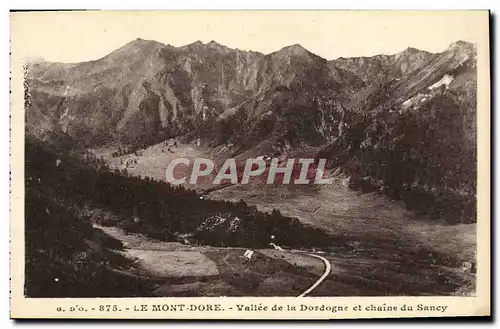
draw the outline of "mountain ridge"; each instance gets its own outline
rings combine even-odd
[[[175,46],[157,41],[152,39],[145,39],[137,37],[117,49],[135,41],[141,42],[146,41],[154,42],[164,46],[180,49],[196,44],[203,45],[214,43],[233,50],[238,50],[242,52],[247,52],[261,54],[265,56],[291,46],[297,45],[312,53],[300,44],[292,44],[266,54],[266,53],[250,49],[244,50],[237,48],[231,48],[219,43],[215,40],[205,43],[199,40],[190,43],[185,45]],[[316,56],[324,58],[329,61],[334,61],[339,59],[358,58],[366,58],[378,56],[392,56],[410,49],[425,52],[432,54],[441,53],[439,52],[432,52],[409,46],[403,50],[392,54],[386,54],[384,53],[368,55],[350,56],[341,56],[329,59],[327,59],[320,55],[315,54]],[[29,64],[35,62],[55,63],[64,64],[76,64],[97,61],[109,55],[109,53],[99,58],[75,62],[48,61],[41,57],[33,56],[24,61]],[[458,40],[448,45],[448,47],[444,50],[455,47],[459,48],[462,47],[476,47],[475,43],[463,40]]]
[[[475,190],[476,118],[476,47],[472,44],[460,41],[451,44],[445,51],[435,54],[409,47],[400,53],[329,61],[316,55],[299,45],[290,45],[268,55],[228,48],[215,42],[205,44],[198,42],[178,48],[153,41],[139,39],[130,42],[99,60],[77,64],[34,64],[27,68],[26,79],[27,98],[26,117],[26,132],[42,139],[53,133],[65,135],[87,147],[124,147],[134,150],[181,136],[188,142],[193,142],[229,156],[270,156],[310,148],[319,149],[332,168],[340,168],[356,182],[390,189],[393,197],[402,199],[403,191],[409,188],[437,199],[458,200],[456,204],[470,204],[473,199],[463,200],[463,195],[473,195]],[[466,214],[460,209],[452,216],[473,218],[470,212]],[[441,155],[445,151],[450,153],[446,162]],[[427,174],[418,170],[423,167],[428,168]],[[424,148],[422,140],[433,147]],[[396,168],[407,168],[400,173]]]
[[[59,128],[87,144],[118,143],[130,144],[137,140],[138,144],[145,145],[170,137],[199,130],[217,118],[235,117],[234,113],[240,113],[253,129],[261,124],[255,120],[261,115],[270,111],[275,114],[269,118],[283,117],[283,113],[294,112],[293,108],[328,102],[335,108],[355,109],[378,100],[371,100],[384,85],[391,84],[422,70],[440,56],[410,47],[395,55],[378,55],[370,57],[344,58],[328,61],[297,44],[284,47],[267,55],[228,48],[214,41],[206,43],[199,41],[180,47],[176,47],[152,40],[137,38],[98,60],[73,64],[41,62],[29,65],[26,77],[35,97],[33,107],[46,107],[43,111],[32,109],[34,122],[27,121],[30,128],[41,128],[41,136],[47,131]],[[447,57],[470,58],[475,46],[463,41],[456,41],[444,53]],[[332,115],[321,110],[315,114],[324,118],[315,123],[315,127],[331,125],[323,119]],[[325,141],[334,136],[322,136]]]

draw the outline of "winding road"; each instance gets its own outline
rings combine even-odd
[[[304,297],[311,292],[324,281],[331,271],[331,265],[329,261],[323,257],[315,254],[307,254],[310,256],[320,259],[324,262],[325,266],[325,271],[321,277],[309,288],[297,297]]]
[[[307,255],[312,257],[317,258],[323,261],[325,265],[325,271],[323,274],[314,284],[301,294],[297,297],[304,297],[311,292],[321,284],[331,272],[331,263],[325,258],[321,256],[316,254],[308,253]],[[286,250],[279,246],[273,243],[271,243],[275,250],[286,251],[292,252],[305,253],[304,251],[294,251]]]

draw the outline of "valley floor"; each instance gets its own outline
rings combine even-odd
[[[313,250],[309,251],[264,249],[256,250],[250,261],[243,256],[246,248],[222,248],[202,246],[191,246],[173,242],[156,241],[139,234],[127,233],[116,227],[105,227],[94,225],[106,234],[122,242],[125,248],[119,252],[135,263],[129,270],[117,270],[117,275],[130,276],[151,284],[153,288],[151,295],[160,297],[171,296],[183,297],[200,296],[298,296],[307,290],[325,273],[325,264],[319,259],[312,257],[309,252],[319,254],[331,264],[326,277],[308,296],[370,296],[423,295],[453,295],[460,286],[460,279],[451,268],[437,265],[430,267],[414,258],[410,263],[401,257],[399,249],[393,254],[373,251],[372,255],[361,249],[349,250],[334,247],[324,251]]]
[[[320,228],[331,235],[339,237],[339,248],[346,240],[349,247],[341,252],[353,254],[354,261],[359,268],[360,273],[369,272],[369,268],[378,270],[386,266],[388,271],[394,264],[398,273],[392,274],[407,285],[407,289],[413,290],[409,285],[414,284],[421,287],[414,289],[414,294],[421,292],[423,281],[413,281],[411,272],[423,270],[437,275],[436,281],[441,274],[444,278],[449,274],[456,285],[456,294],[474,294],[475,275],[461,268],[464,263],[476,264],[476,224],[467,224],[451,225],[444,223],[431,222],[404,210],[400,204],[377,194],[365,194],[353,191],[343,185],[339,179],[329,186],[313,187],[248,186],[242,185],[229,187],[215,191],[208,196],[214,199],[234,201],[243,199],[247,204],[257,206],[260,211],[271,211],[278,208],[283,215],[298,218],[301,222]],[[336,251],[333,257],[340,257]],[[392,263],[396,259],[400,264]],[[334,251],[337,246],[331,246]],[[380,261],[379,265],[373,264]]]
[[[253,256],[251,261],[243,257],[246,248],[225,248],[189,246],[174,242],[165,242],[152,240],[140,234],[125,234],[123,230],[113,227],[95,226],[124,244],[124,250],[120,253],[135,262],[133,269],[121,274],[132,275],[155,283],[154,296],[297,296],[308,289],[324,272],[324,264],[316,258],[302,254],[283,251],[279,252],[271,250],[258,250]]]

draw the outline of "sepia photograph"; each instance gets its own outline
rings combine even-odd
[[[488,11],[294,11],[224,11],[65,12],[11,12],[12,83],[11,126],[13,208],[11,223],[13,283],[19,301],[94,300],[82,313],[139,311],[141,298],[153,298],[153,306],[141,306],[143,311],[161,311],[165,318],[178,311],[252,313],[281,310],[241,299],[230,307],[214,301],[196,305],[194,297],[215,297],[229,302],[235,297],[295,297],[294,306],[282,304],[282,310],[295,311],[307,318],[309,312],[323,312],[327,316],[353,309],[336,299],[319,299],[302,297],[364,297],[373,297],[359,309],[367,312],[406,311],[437,316],[451,310],[452,305],[433,301],[432,297],[452,297],[469,301],[462,313],[473,312],[477,301],[489,308],[489,278],[485,278],[486,289],[479,295],[480,274],[489,274],[489,52]],[[408,307],[385,301],[382,297],[427,297]],[[135,300],[137,305],[121,307],[120,300]],[[117,301],[100,305],[97,297]],[[59,311],[68,316],[74,303]],[[168,297],[168,304],[154,301]],[[482,257],[477,246],[482,239]]]

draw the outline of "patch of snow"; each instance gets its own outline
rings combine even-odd
[[[432,96],[428,94],[422,94],[420,93],[408,99],[402,103],[403,108],[407,109],[408,108],[413,105],[420,102],[421,103],[427,100]]]
[[[447,74],[445,74],[440,80],[429,87],[427,88],[430,90],[441,87],[443,85],[445,85],[447,89],[452,81],[453,81],[454,77]]]
[[[407,100],[402,103],[403,106],[406,107],[410,105],[412,101],[412,98],[411,98]]]

